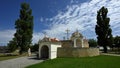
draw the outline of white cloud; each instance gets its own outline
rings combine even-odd
[[[12,39],[14,36],[15,30],[4,30],[0,32],[0,45],[3,45],[1,46],[6,45],[7,45],[7,44],[11,39],[12,41]],[[43,35],[42,33],[38,33],[34,32],[33,35],[33,41],[32,42],[33,44],[38,42],[40,38],[41,39],[42,39]]]
[[[43,36],[43,33],[35,33],[37,32],[33,33],[33,39],[32,43],[35,44],[33,43],[38,43],[39,40],[43,38],[44,34]]]
[[[82,3],[80,4],[76,3],[78,4],[73,4],[69,5],[66,7],[67,11],[59,11],[59,13],[55,16],[53,18],[49,18],[52,20],[48,20],[53,24],[51,24],[50,29],[44,30],[44,32],[45,30],[47,34],[52,37],[56,37],[62,39],[63,36],[65,36],[65,31],[67,28],[70,29],[70,33],[74,32],[77,29],[81,31],[79,32],[82,32],[84,36],[86,36],[88,38],[94,38],[96,37],[95,32],[96,19],[97,11],[103,6],[107,7],[109,12],[108,13],[108,18],[109,16],[111,20],[110,22],[113,32],[114,35],[116,35],[115,33],[119,34],[120,36],[120,30],[119,32],[120,28],[119,29],[120,25],[120,11],[119,13],[120,7],[120,0],[90,0],[92,1]],[[75,0],[71,0],[72,4]]]
[[[43,22],[44,21],[42,17],[40,18],[40,22]]]
[[[12,39],[15,32],[15,30],[2,30],[4,31],[0,31],[0,45],[5,45]]]

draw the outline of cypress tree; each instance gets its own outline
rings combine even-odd
[[[113,39],[112,36],[112,31],[109,24],[110,20],[110,19],[111,18],[107,17],[108,9],[104,7],[102,7],[97,13],[97,26],[96,24],[95,30],[97,37],[97,42],[99,46],[103,46],[105,54],[107,51],[107,47],[108,45],[112,45],[112,43],[111,43]]]
[[[20,54],[21,54],[26,51],[28,50],[28,48],[30,45],[32,41],[33,27],[33,22],[32,9],[30,9],[29,4],[25,3],[22,3],[21,6],[19,18],[17,19],[15,23],[16,33],[14,35],[16,39],[17,45],[20,49]]]

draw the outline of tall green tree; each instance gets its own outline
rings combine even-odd
[[[31,10],[29,4],[25,3],[22,3],[21,6],[20,12],[19,19],[17,19],[15,23],[16,33],[14,35],[16,39],[17,43],[17,46],[21,47],[20,48],[20,54],[24,53],[23,52],[28,50],[28,48],[30,45],[32,41],[33,27],[33,22],[32,9]]]
[[[112,43],[112,38],[113,40],[112,36],[113,38],[112,34],[112,31],[109,24],[110,20],[110,19],[111,18],[107,17],[108,9],[104,7],[102,7],[97,13],[97,24],[95,28],[95,30],[97,37],[97,42],[99,46],[103,46],[105,54],[107,51],[107,46],[111,45]]]

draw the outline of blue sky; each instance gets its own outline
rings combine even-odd
[[[66,38],[66,34],[65,30],[68,29],[70,30],[69,35],[69,36],[78,29],[87,39],[92,38],[96,39],[95,28],[94,30],[96,23],[96,15],[98,10],[103,6],[107,7],[109,12],[108,15],[110,18],[111,19],[110,24],[113,31],[113,33],[111,34],[115,35],[113,36],[120,35],[120,10],[120,0],[0,0],[0,9],[1,7],[0,14],[0,45],[5,45],[12,39],[13,35],[15,32],[14,26],[15,20],[17,20],[19,17],[20,5],[22,2],[26,2],[29,3],[32,10],[32,14],[34,17],[34,28],[33,39],[33,43],[37,43],[39,39],[42,39],[44,35],[42,34],[45,32],[46,32],[48,36],[52,38],[55,37],[59,39],[63,39],[64,35]]]

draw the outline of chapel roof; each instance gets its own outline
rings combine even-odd
[[[83,38],[83,35],[80,33],[79,33],[78,29],[76,32],[72,33],[72,36],[70,37],[79,37]]]
[[[45,37],[40,41],[48,41],[55,42],[60,41],[60,40],[56,38]]]

